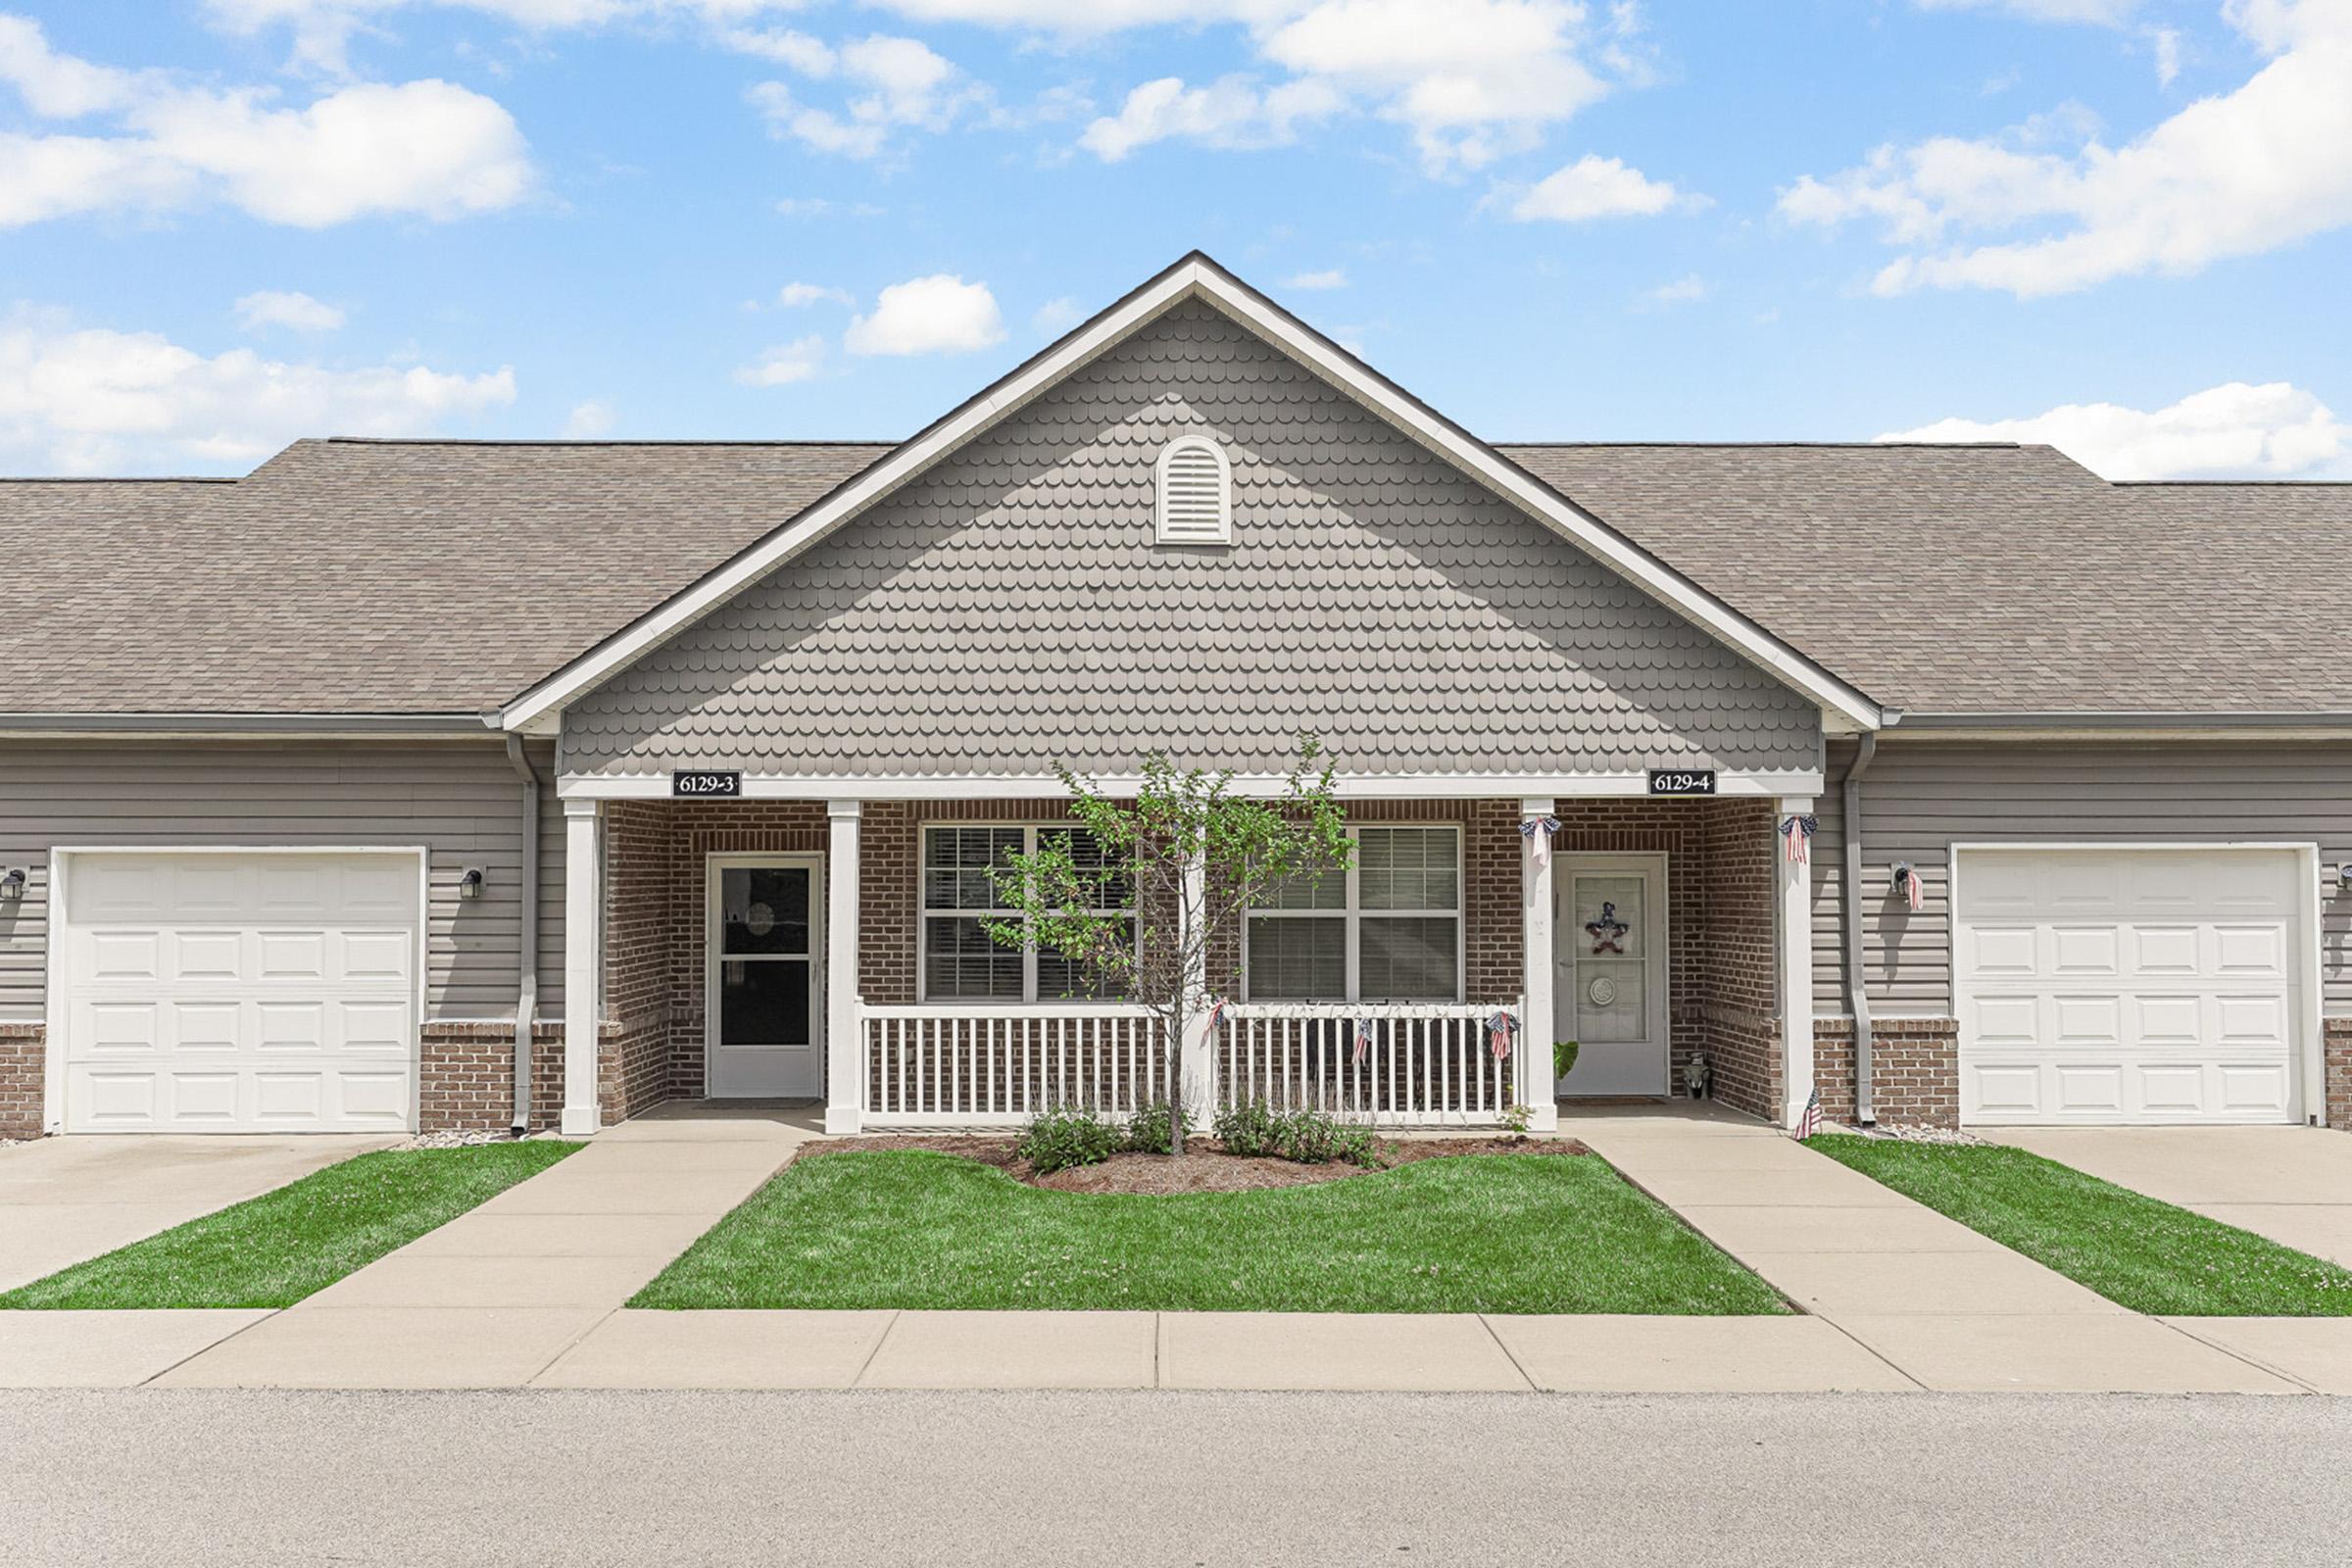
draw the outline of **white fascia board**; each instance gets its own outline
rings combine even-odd
[[[498,712],[501,727],[515,730],[598,685],[1109,347],[1186,298],[1201,297],[1268,338],[1326,380],[1570,539],[1573,543],[1806,697],[1869,729],[1880,725],[1878,705],[1539,480],[1255,293],[1201,256],[1187,258],[894,452],[782,528],[506,705]]]
[[[745,772],[740,796],[729,800],[858,800],[952,801],[971,799],[1067,800],[1067,788],[1054,775],[766,775]],[[1494,775],[1339,774],[1332,784],[1340,800],[1548,798],[1559,799],[1649,798],[1645,772],[1574,775]],[[570,801],[672,799],[669,773],[651,774],[606,775],[564,774],[558,781],[558,796]],[[1716,798],[1773,798],[1821,795],[1826,785],[1819,769],[1757,773],[1718,772]],[[1280,775],[1236,775],[1227,785],[1232,794],[1255,799],[1286,794],[1287,780]],[[1132,795],[1144,783],[1140,775],[1092,777],[1095,788],[1111,796]],[[1712,797],[1690,796],[1674,798],[1701,802]]]

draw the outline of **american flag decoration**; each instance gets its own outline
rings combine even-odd
[[[1492,1054],[1498,1063],[1507,1056],[1518,1028],[1517,1019],[1507,1010],[1497,1010],[1488,1018],[1487,1027]]]
[[[1559,832],[1560,824],[1556,817],[1548,815],[1522,820],[1519,829],[1528,842],[1530,853],[1536,865],[1542,867],[1547,863],[1551,848],[1551,839]]]
[[[1894,874],[1909,910],[1913,912],[1920,912],[1924,906],[1924,886],[1917,868],[1907,863],[1898,863],[1894,868]]]
[[[1792,864],[1803,865],[1809,862],[1809,843],[1818,827],[1818,818],[1810,814],[1790,816],[1784,820],[1780,830],[1787,844],[1787,860]]]
[[[1810,1095],[1800,1116],[1793,1135],[1798,1141],[1808,1140],[1820,1132],[1823,1118],[1819,1092],[1816,1088]]]
[[[1360,1017],[1355,1020],[1355,1029],[1353,1049],[1353,1060],[1359,1066],[1363,1063],[1372,1042],[1373,1026],[1370,1017]]]
[[[1213,999],[1208,1012],[1204,1031],[1207,1036],[1214,1037],[1221,1022],[1222,1016],[1228,1004],[1226,999],[1219,997]]]

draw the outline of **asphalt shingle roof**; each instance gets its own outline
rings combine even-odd
[[[891,450],[882,443],[500,443],[300,441],[240,481],[0,481],[0,552],[9,593],[0,620],[0,711],[74,713],[465,713],[509,698],[672,595]],[[1922,711],[2332,711],[2352,709],[2340,623],[2352,535],[2352,485],[2109,485],[2046,446],[1509,445],[1506,455],[1879,701]]]

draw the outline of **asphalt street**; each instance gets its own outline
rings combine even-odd
[[[301,1394],[134,1391],[0,1394],[0,1544],[22,1563],[785,1564],[1726,1563],[2340,1563],[2352,1548],[2352,1400],[2300,1397],[1643,1396],[1126,1394]]]

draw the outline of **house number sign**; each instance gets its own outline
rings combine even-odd
[[[1717,793],[1717,775],[1715,770],[1672,769],[1654,769],[1647,770],[1647,793],[1651,796],[1678,796],[1700,795],[1711,796]]]
[[[741,771],[695,770],[673,772],[672,777],[672,796],[682,798],[736,798],[742,796],[742,775]]]

